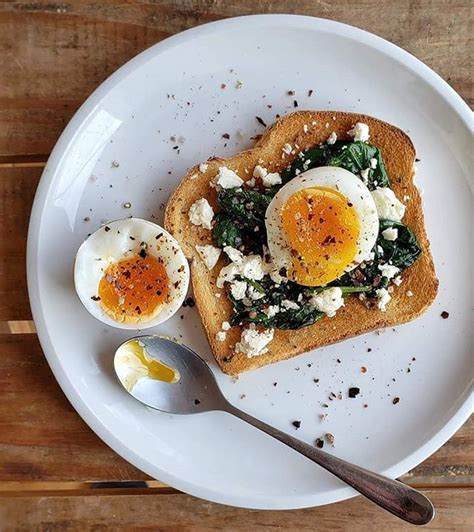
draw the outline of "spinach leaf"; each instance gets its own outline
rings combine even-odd
[[[289,309],[283,312],[278,313],[270,320],[270,326],[280,329],[297,329],[311,325],[324,316],[324,313],[319,311],[309,303],[301,304],[300,309]]]
[[[302,172],[319,166],[324,166],[326,161],[330,154],[331,150],[330,146],[326,145],[319,146],[316,146],[305,151],[281,173],[282,182],[282,186]]]
[[[266,194],[253,190],[238,188],[226,189],[219,192],[217,197],[218,203],[222,210],[226,212],[232,219],[237,220],[248,230],[253,231],[257,225],[261,231],[265,231],[264,224],[264,219],[266,210],[272,198]]]
[[[401,223],[389,220],[380,220],[379,237],[377,243],[384,249],[383,257],[385,261],[390,261],[393,265],[398,267],[402,271],[414,263],[421,253],[421,249],[413,232],[408,227]],[[388,228],[393,228],[398,230],[398,237],[395,241],[386,240],[381,233]]]
[[[355,142],[345,142],[338,144],[337,150],[326,160],[326,165],[341,167],[357,175],[363,170],[369,168],[368,177],[368,185],[369,190],[375,190],[376,187],[390,187],[389,179],[381,153],[375,146],[364,142],[357,141]],[[375,169],[371,168],[370,159],[377,159],[377,165]]]
[[[223,212],[219,212],[215,218],[216,222],[213,228],[212,238],[218,247],[222,248],[226,246],[230,246],[236,248],[243,244],[243,239],[242,232],[237,225],[228,215]]]

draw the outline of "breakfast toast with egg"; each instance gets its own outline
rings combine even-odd
[[[328,111],[314,112],[300,111],[281,118],[264,132],[252,148],[227,159],[212,157],[204,164],[191,168],[169,200],[166,208],[165,227],[178,241],[191,264],[192,284],[197,307],[216,361],[225,373],[236,375],[244,371],[289,358],[304,352],[374,330],[397,325],[412,320],[424,312],[436,297],[438,285],[425,227],[420,193],[413,181],[415,172],[415,149],[409,137],[401,130],[378,119],[358,114]],[[273,338],[268,345],[268,351],[251,357],[235,350],[235,345],[240,341],[242,326],[233,326],[218,340],[223,322],[229,322],[233,309],[225,289],[219,288],[216,283],[220,270],[225,264],[225,254],[221,253],[218,263],[209,271],[195,247],[212,243],[212,232],[204,227],[190,223],[189,210],[198,199],[205,198],[216,213],[219,209],[216,190],[210,183],[223,165],[232,170],[245,181],[252,179],[254,168],[258,165],[264,166],[270,172],[281,172],[298,157],[300,152],[325,142],[333,131],[338,139],[351,140],[348,133],[358,121],[370,127],[370,143],[377,147],[382,154],[393,191],[407,205],[403,221],[415,234],[422,252],[418,258],[403,274],[401,284],[392,294],[391,300],[385,311],[368,307],[359,297],[349,297],[334,317],[325,317],[308,326],[292,330],[275,329]],[[285,146],[293,147],[289,153]]]

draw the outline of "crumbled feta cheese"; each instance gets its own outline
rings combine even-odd
[[[292,151],[292,146],[290,144],[286,143],[285,143],[282,149],[282,150],[285,154],[290,155]]]
[[[201,198],[192,204],[190,208],[188,213],[189,219],[191,223],[197,226],[201,226],[207,229],[211,229],[212,227],[211,223],[214,215],[214,211],[208,202],[205,198]]]
[[[403,197],[403,201],[406,202],[410,200],[410,196],[405,194]]]
[[[265,273],[264,268],[264,264],[261,256],[257,255],[248,255],[250,256],[245,256],[241,265],[241,275],[249,279],[257,280],[261,280]]]
[[[370,168],[375,169],[377,168],[378,162],[376,158],[371,158],[370,161]]]
[[[244,256],[242,252],[241,252],[237,249],[230,246],[225,246],[223,249],[224,251],[232,262],[239,264],[243,262]]]
[[[303,127],[303,131],[305,134],[308,133],[308,128],[307,124],[304,124]]]
[[[405,212],[405,206],[396,197],[392,189],[387,187],[385,188],[378,188],[371,193],[376,205],[378,215],[380,219],[386,219],[396,221],[401,221]]]
[[[366,259],[364,259],[368,262],[373,261],[375,258],[375,253],[371,251],[372,252],[369,252]]]
[[[231,326],[229,322],[227,321],[223,321],[221,327],[222,330],[227,331],[231,328]]]
[[[194,180],[198,178],[198,174],[196,173],[192,174],[189,178],[190,180]]]
[[[382,235],[385,240],[391,241],[395,241],[398,237],[398,229],[396,228],[390,227],[392,228],[388,228],[383,231],[382,230]]]
[[[262,184],[266,187],[270,187],[274,185],[279,184],[282,182],[280,174],[276,172],[274,173],[269,173],[267,169],[257,164],[253,172],[253,176],[262,180]]]
[[[220,186],[224,189],[236,188],[241,186],[244,182],[234,171],[230,169],[225,166],[219,167],[218,173],[216,177],[215,183]]]
[[[384,253],[384,249],[381,247],[383,246],[377,245],[377,251],[379,255],[383,255]]]
[[[286,309],[290,309],[297,310],[301,307],[298,304],[290,300],[284,300],[281,302],[281,306]]]
[[[329,136],[327,140],[327,144],[330,145],[334,145],[337,140],[337,134],[334,132],[332,132]]]
[[[248,297],[252,300],[258,300],[263,298],[264,296],[265,298],[265,293],[260,292],[259,290],[254,287],[250,285],[249,284],[247,291]]]
[[[376,294],[378,301],[377,306],[381,311],[385,312],[387,304],[391,301],[391,297],[389,293],[385,288],[381,288],[381,289],[376,290]]]
[[[236,352],[241,352],[249,358],[266,353],[268,350],[267,346],[273,338],[274,333],[274,329],[267,329],[260,332],[253,328],[243,329],[241,334],[241,338],[240,342],[237,342],[235,348]]]
[[[221,342],[225,341],[227,335],[225,331],[218,331],[216,335],[216,340]]]
[[[269,305],[268,308],[263,311],[269,318],[274,317],[279,311],[280,313],[280,307],[277,305]]]
[[[364,142],[368,141],[370,136],[369,133],[369,127],[366,123],[357,122],[354,127],[350,130],[348,132],[349,135],[354,137],[354,141],[360,141]]]
[[[212,245],[205,245],[201,246],[197,244],[195,247],[200,257],[208,269],[208,270],[212,270],[217,263],[219,259],[221,253],[221,249],[216,247]]]
[[[368,183],[369,172],[370,168],[365,169],[361,170],[360,175],[361,176],[364,183],[365,184],[367,185]]]
[[[256,178],[252,178],[248,180],[245,183],[247,186],[252,188],[255,187],[256,182],[255,179]]]
[[[413,296],[413,292],[410,290],[409,289],[406,293],[407,297],[411,297]]]
[[[315,295],[310,299],[310,303],[317,308],[320,312],[324,312],[329,318],[335,316],[337,310],[343,306],[344,306],[344,300],[342,296],[342,290],[338,287],[332,287],[334,288],[329,288],[320,293]]]
[[[247,283],[244,281],[234,280],[231,284],[231,293],[232,295],[235,300],[241,300],[245,297],[247,288]]]
[[[402,280],[401,276],[398,276],[392,279],[394,280],[392,281],[396,286],[400,286],[402,282]]]
[[[387,264],[378,265],[378,268],[381,272],[383,277],[386,277],[387,279],[391,279],[397,275],[400,271],[401,270],[397,267],[387,263]]]
[[[240,274],[240,268],[238,264],[234,263],[230,263],[229,265],[225,266],[221,269],[218,277],[216,281],[217,288],[223,288],[225,282],[232,282],[236,276]]]
[[[205,173],[207,170],[209,166],[207,163],[201,163],[199,166],[199,170],[201,173]]]

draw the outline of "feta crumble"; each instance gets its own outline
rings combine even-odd
[[[397,286],[400,286],[402,282],[402,280],[401,276],[397,275],[399,276],[394,277],[392,282]]]
[[[284,300],[281,302],[281,306],[286,309],[298,310],[300,307],[296,302],[289,300]]]
[[[361,170],[360,175],[365,185],[366,184],[367,186],[368,182],[369,172],[370,168],[365,169]]]
[[[344,300],[342,296],[342,290],[338,287],[332,287],[334,288],[329,288],[320,293],[313,296],[309,301],[309,302],[321,312],[323,312],[329,317],[335,316],[337,310],[343,306],[344,306]]]
[[[292,146],[290,144],[286,143],[285,143],[282,149],[282,150],[286,155],[290,155],[292,151]]]
[[[377,305],[378,309],[384,312],[386,311],[386,307],[389,302],[390,302],[391,298],[390,294],[389,293],[386,288],[382,288],[377,290],[376,289],[376,294],[378,301]]]
[[[327,140],[327,144],[330,145],[334,145],[337,140],[337,134],[334,132],[332,132],[329,136]]]
[[[392,189],[387,187],[383,188],[378,188],[371,192],[373,198],[375,202],[379,218],[382,219],[386,219],[394,221],[401,221],[404,215],[406,207],[396,197]]]
[[[376,158],[371,158],[370,161],[370,168],[372,169],[376,169],[378,164],[378,162]]]
[[[231,327],[230,323],[227,321],[223,321],[221,327],[222,330],[224,331],[228,331]]]
[[[219,167],[218,173],[215,180],[215,183],[224,189],[236,188],[241,186],[244,182],[234,171],[230,169],[225,166]]]
[[[207,170],[209,166],[207,163],[201,163],[199,166],[199,170],[201,173],[205,173]]]
[[[382,230],[382,235],[385,240],[391,241],[395,241],[398,237],[398,230],[399,229],[391,227],[393,228],[388,228],[383,231]]]
[[[243,329],[241,336],[241,340],[235,344],[235,352],[241,352],[249,358],[266,353],[268,350],[267,346],[273,338],[274,333],[274,329],[266,329],[260,332],[254,328]]]
[[[397,275],[400,271],[401,270],[397,267],[390,264],[384,264],[380,265],[379,263],[378,268],[381,272],[383,277],[386,277],[387,279],[391,279]]]
[[[225,331],[220,331],[216,333],[216,340],[221,342],[225,341],[227,335]]]
[[[189,219],[191,223],[197,226],[201,226],[207,229],[211,229],[212,227],[211,223],[214,215],[214,211],[208,202],[205,198],[201,198],[192,204],[190,208],[188,213]]]
[[[348,131],[349,135],[354,137],[354,141],[359,141],[366,142],[368,141],[370,136],[369,133],[369,127],[366,123],[357,122],[353,128]]]
[[[237,249],[230,246],[225,246],[223,249],[224,251],[232,262],[239,264],[243,262],[244,256],[242,252],[241,252]]]
[[[280,313],[280,307],[277,305],[269,305],[268,308],[263,311],[269,318],[274,317],[279,311]]]
[[[262,184],[266,187],[270,187],[274,185],[280,184],[282,182],[280,174],[276,172],[272,173],[268,172],[267,168],[257,165],[253,172],[253,177],[262,179]]]
[[[248,255],[250,256],[245,256],[241,265],[241,273],[243,277],[254,280],[260,280],[264,277],[265,273],[264,268],[264,264],[261,256],[257,255]]]
[[[217,263],[219,259],[221,253],[221,249],[212,245],[205,245],[201,246],[197,244],[195,247],[200,257],[206,266],[208,270],[212,270]]]
[[[241,300],[245,298],[247,287],[247,283],[244,281],[234,280],[231,284],[231,293],[232,295],[235,300]]]

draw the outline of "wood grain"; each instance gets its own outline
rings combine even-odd
[[[260,13],[295,13],[332,19],[354,25],[377,34],[401,46],[425,62],[451,84],[470,104],[474,103],[472,79],[472,32],[470,26],[472,4],[469,0],[367,1],[348,3],[344,0],[325,1],[301,0],[240,0],[236,2],[163,0],[158,2],[41,2],[6,2],[0,4],[0,106],[0,154],[48,154],[61,131],[77,108],[100,83],[121,65],[144,49],[170,35],[196,25],[232,16]]]
[[[153,530],[158,531],[202,531],[207,530],[246,531],[274,530],[301,531],[329,530],[334,531],[349,530],[353,532],[372,530],[408,531],[414,529],[381,510],[361,497],[333,505],[294,511],[261,511],[241,509],[211,503],[184,495],[163,495],[159,497],[122,495],[101,497],[50,497],[0,498],[0,522],[6,523],[6,529],[10,531],[51,531],[55,530],[84,532],[92,530],[137,531]],[[454,494],[452,489],[425,490],[437,508],[436,518],[426,529],[436,530],[471,531],[473,525],[472,506],[474,499],[474,489],[457,489]]]

